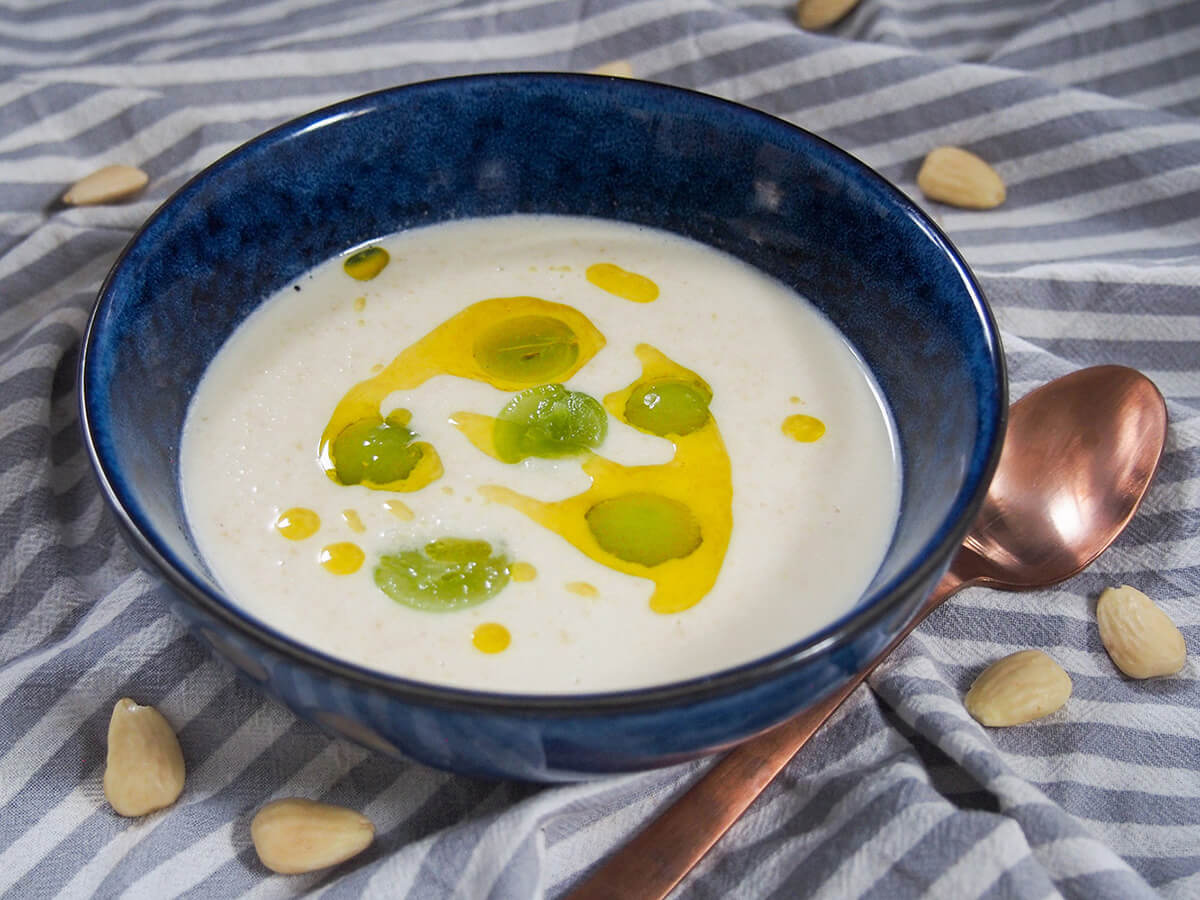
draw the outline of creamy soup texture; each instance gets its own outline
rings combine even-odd
[[[883,558],[897,518],[901,478],[890,423],[872,380],[840,333],[806,301],[775,280],[722,253],[671,234],[609,221],[551,216],[513,216],[448,223],[399,233],[322,264],[263,304],[230,338],[202,378],[184,428],[180,464],[186,511],[198,548],[227,594],[252,615],[305,644],[361,665],[426,682],[516,693],[577,693],[649,686],[709,673],[782,649],[834,620],[857,602]]]

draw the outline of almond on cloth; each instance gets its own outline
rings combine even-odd
[[[69,205],[97,205],[125,199],[139,193],[148,183],[149,177],[143,170],[127,165],[111,165],[102,168],[79,180],[66,191],[61,198],[63,203]]]
[[[1182,634],[1167,614],[1142,592],[1126,584],[1102,592],[1097,604],[1097,617],[1101,640],[1111,659],[1122,672],[1131,678],[1142,679],[1175,674],[1181,670],[1186,660],[1186,645]]]
[[[634,77],[634,71],[631,64],[628,60],[621,59],[609,62],[588,70],[587,74],[612,76],[630,78]]]
[[[1071,694],[1072,682],[1063,668],[1043,651],[1031,649],[1017,652],[992,663],[977,677],[967,694],[964,703],[969,713],[984,726],[1001,727],[1022,724],[1050,714],[1062,707]]]
[[[177,737],[166,719],[153,707],[140,705],[128,698],[123,698],[115,704],[108,730],[107,762],[103,782],[105,796],[117,814],[129,817],[141,816],[173,804],[181,794],[185,779],[185,767],[182,753]]]
[[[296,874],[314,871],[336,865],[360,853],[370,845],[374,836],[374,827],[369,819],[357,812],[343,807],[320,803],[301,798],[287,798],[271,802],[258,811],[251,822],[251,837],[260,860],[266,867],[279,874]]]
[[[806,30],[814,31],[828,28],[843,18],[857,6],[859,0],[801,0],[797,3],[795,13],[798,24]]]
[[[957,147],[938,147],[926,156],[917,175],[917,184],[924,195],[930,199],[960,208],[984,210],[1000,206],[1006,200],[1006,190],[1004,182],[992,167],[977,155]]]

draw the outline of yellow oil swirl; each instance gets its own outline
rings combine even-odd
[[[496,420],[492,416],[466,411],[459,411],[452,414],[449,420],[477,449],[496,460],[502,461],[495,446],[494,435]]]
[[[798,442],[808,443],[817,441],[825,434],[826,426],[824,422],[818,418],[809,415],[797,414],[786,417],[782,424],[782,430],[784,434]]]
[[[537,576],[537,570],[532,564],[518,561],[512,564],[509,570],[510,578],[515,582],[529,582],[534,580]]]
[[[323,568],[336,575],[348,575],[357,571],[362,565],[366,556],[359,546],[351,542],[339,542],[324,546],[319,556],[319,561]]]
[[[310,537],[318,531],[320,526],[320,516],[312,509],[301,507],[293,507],[282,512],[275,520],[274,526],[283,537],[295,541],[303,540]]]
[[[357,511],[353,509],[344,509],[341,514],[344,521],[351,530],[357,533],[365,533],[366,527]]]
[[[489,500],[511,506],[549,530],[554,531],[592,559],[612,569],[652,580],[656,588],[649,602],[653,611],[674,614],[694,606],[710,591],[720,571],[732,529],[732,486],[730,461],[715,420],[710,416],[705,424],[690,433],[672,438],[676,449],[672,461],[661,465],[628,467],[591,454],[582,467],[593,483],[586,492],[555,502],[540,501],[499,485],[487,485],[479,489]],[[688,536],[666,535],[664,557],[649,564],[621,557],[602,546],[589,522],[589,514],[609,501],[680,511],[685,526],[692,520],[698,527],[698,544],[688,543]],[[704,385],[702,378],[643,343],[635,349],[644,369],[639,379],[624,389],[605,397],[604,405],[613,416],[628,425],[625,412],[627,400],[640,385],[662,378],[675,378]],[[675,527],[675,522],[666,517],[666,526]]]
[[[599,594],[598,589],[592,584],[585,582],[568,582],[565,587],[568,591],[582,597],[589,598],[596,598]]]
[[[628,271],[614,264],[608,263],[597,263],[588,267],[585,276],[589,282],[607,292],[624,299],[639,303],[648,303],[657,299],[660,292],[658,285],[650,279],[642,275]]]
[[[511,634],[505,626],[498,623],[485,623],[476,627],[472,634],[472,642],[477,649],[484,653],[493,654],[501,652],[508,648],[511,642]]]
[[[414,519],[415,515],[411,508],[401,500],[392,499],[384,502],[383,507],[390,513],[397,518],[403,521],[410,521]]]
[[[392,392],[414,389],[436,375],[450,375],[484,382],[502,390],[516,391],[539,384],[565,381],[578,371],[605,345],[605,338],[583,314],[569,306],[527,296],[491,298],[471,305],[404,350],[383,370],[352,387],[338,403],[320,439],[319,458],[329,478],[338,482],[331,444],[346,428],[362,421],[381,418],[381,405]],[[361,482],[367,487],[395,491],[416,491],[440,477],[443,470],[435,450],[429,444],[418,444],[423,456],[406,478],[384,484]]]

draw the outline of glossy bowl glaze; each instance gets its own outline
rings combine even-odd
[[[715,751],[764,730],[821,697],[857,670],[899,630],[948,564],[987,488],[1003,435],[1007,389],[996,327],[977,285],[959,255],[915,205],[867,167],[820,139],[776,118],[705,95],[634,80],[555,74],[478,75],[410,85],[353,99],[285,124],[236,150],[194,178],[156,212],[125,249],[102,288],[85,340],[79,376],[85,437],[100,483],[134,549],[175,588],[176,610],[200,639],[301,715],[369,748],[464,773],[553,781],[665,765]],[[873,371],[897,421],[904,471],[901,513],[893,543],[866,597],[841,620],[777,653],[707,677],[640,690],[573,696],[514,696],[441,687],[379,674],[308,649],[241,611],[222,594],[195,549],[183,511],[177,465],[181,429],[193,390],[220,345],[261,301],[315,265],[349,248],[398,230],[451,219],[513,213],[585,214],[676,231],[748,261],[811,299],[846,335]]]

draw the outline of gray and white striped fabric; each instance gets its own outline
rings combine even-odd
[[[1092,569],[1053,590],[1017,595],[971,589],[934,615],[832,720],[679,890],[679,897],[1200,897],[1200,114],[1200,2],[1189,0],[867,0],[827,35],[802,33],[780,0],[398,0],[12,0],[0,6],[0,732],[0,893],[15,897],[330,896],[517,898],[561,895],[700,773],[706,763],[558,789],[474,780],[380,759],[324,735],[250,689],[190,639],[166,610],[160,586],[134,566],[93,483],[78,436],[74,372],[82,328],[103,275],[136,226],[188,176],[254,134],[304,111],[369,90],[446,74],[515,69],[581,70],[626,57],[638,76],[706,91],[786,117],[848,149],[912,194],[919,160],[936,144],[964,145],[994,163],[1010,187],[1005,206],[976,214],[926,203],[979,274],[1003,328],[1014,394],[1088,363],[1123,363],[1146,371],[1169,399],[1170,443],[1155,487],[1125,536]],[[175,808],[137,821],[115,817],[100,789],[108,712],[122,694],[157,705],[178,729],[191,774]],[[323,799],[363,810],[378,825],[377,843],[354,863],[313,876],[273,877],[254,858],[247,821],[261,803],[284,794]],[[1141,586],[1181,625],[1193,656],[1179,677],[1143,683],[1120,678],[1098,641],[1093,602],[1106,584]],[[960,697],[974,676],[996,657],[1029,646],[1043,647],[1068,669],[1076,690],[1063,712],[1024,728],[985,731],[963,712]],[[68,182],[115,161],[141,166],[152,175],[146,194],[124,205],[61,209],[54,202]]]

